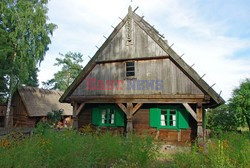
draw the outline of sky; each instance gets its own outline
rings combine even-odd
[[[227,101],[231,96],[232,91],[243,80],[250,77],[250,0],[153,0],[132,0],[97,0],[50,0],[48,5],[49,11],[48,13],[49,21],[55,23],[58,27],[54,32],[49,50],[39,68],[38,78],[41,86],[42,81],[46,81],[52,78],[54,74],[61,68],[54,66],[55,58],[60,57],[59,52],[64,54],[69,51],[82,53],[84,60],[83,67],[90,60],[88,56],[92,57],[105,40],[104,36],[108,37],[113,30],[112,26],[116,26],[126,14],[130,4],[134,10],[138,6],[136,13],[144,17],[144,19],[156,28],[160,33],[164,35],[169,44],[173,44],[173,49],[180,55],[185,54],[182,58],[201,75],[206,74],[203,79],[211,86],[216,83],[213,87],[219,94],[222,90],[222,97]]]

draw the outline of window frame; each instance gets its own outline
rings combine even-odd
[[[149,109],[149,124],[151,128],[155,128],[158,130],[162,129],[175,130],[180,131],[178,130],[183,130],[190,129],[191,127],[189,118],[192,117],[188,111],[181,105],[156,105],[150,108]],[[168,108],[170,111],[174,109],[176,110],[176,126],[161,126],[161,110],[163,109],[167,110]]]
[[[175,108],[160,108],[161,111],[160,116],[160,126],[158,127],[163,128],[167,128],[178,129],[178,122],[177,124],[178,118],[178,110]],[[174,110],[175,112],[175,120],[171,120],[170,117],[171,116],[170,112]],[[162,112],[164,111],[167,113],[163,115],[165,115],[165,120],[162,120],[162,114],[163,116]],[[171,126],[170,123],[170,121],[175,121],[175,126]],[[166,125],[162,125],[162,121],[166,121],[165,122]]]
[[[125,64],[125,77],[128,78],[134,78],[136,74],[135,73],[135,61],[131,60],[132,61],[126,61]],[[132,70],[127,71],[129,70],[126,69],[130,68],[132,67],[134,68],[133,72]],[[132,71],[133,75],[128,76],[127,74],[128,72],[131,73]],[[128,66],[127,64],[129,63],[133,63],[133,66]]]
[[[97,106],[92,108],[91,117],[91,124],[95,125],[93,126],[104,127],[116,127],[114,128],[120,127],[124,127],[125,125],[125,118],[126,118],[125,114],[120,108],[115,105],[97,105]],[[113,111],[110,109],[113,109],[114,114],[112,118],[111,119],[111,115],[110,115],[106,117],[106,120],[112,119],[113,117],[113,123],[103,123],[102,121],[103,117],[102,115],[102,111],[108,112],[108,113]]]
[[[101,113],[101,121],[100,126],[115,126],[115,117],[116,113],[115,112],[115,108],[109,107],[100,107]],[[103,110],[105,110],[106,114],[104,115],[108,117],[105,119],[106,121],[111,119],[111,122],[113,117],[113,123],[108,123],[110,122],[106,123],[101,122],[103,121],[103,116],[102,118],[103,113],[102,115]],[[113,116],[112,118],[112,113],[110,117],[111,109],[113,110]]]

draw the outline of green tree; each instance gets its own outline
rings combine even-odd
[[[235,115],[237,122],[238,126],[243,126],[243,127],[247,125],[250,132],[250,79],[248,79],[250,78],[246,79],[242,82],[241,82],[239,87],[235,88],[233,91],[232,97],[229,101],[229,110],[233,112]]]
[[[58,110],[52,110],[52,112],[48,112],[47,115],[48,119],[48,123],[51,125],[55,125],[61,120],[62,120],[63,117],[62,116],[64,110],[62,109]]]
[[[75,79],[79,74],[82,68],[84,68],[79,64],[83,62],[82,56],[84,56],[81,53],[69,52],[64,55],[60,53],[60,55],[64,58],[56,58],[57,63],[53,64],[56,66],[62,66],[62,69],[53,75],[55,77],[45,82],[43,82],[44,87],[48,89],[56,89],[61,91],[65,91]]]
[[[16,88],[23,83],[28,81],[36,76],[35,71],[37,71],[36,67],[44,58],[45,54],[48,49],[48,45],[51,43],[50,36],[53,32],[56,27],[56,25],[52,23],[47,23],[48,18],[46,14],[47,14],[48,10],[47,6],[48,0],[0,0],[0,29],[1,37],[4,37],[0,42],[4,44],[0,52],[0,59],[4,66],[5,67],[1,67],[0,78],[4,79],[5,86],[2,87],[7,88],[8,96],[8,103],[5,124],[6,127],[9,126],[10,118],[9,120],[10,112],[11,98]]]
[[[216,133],[218,133],[222,131],[232,131],[237,129],[237,125],[235,117],[233,112],[229,111],[227,103],[222,105],[214,109],[208,109],[207,114],[207,127]]]

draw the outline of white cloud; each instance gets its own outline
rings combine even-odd
[[[185,53],[184,59],[190,64],[195,63],[194,69],[196,69],[201,76],[204,73],[208,74],[205,78],[210,85],[215,81],[223,92],[224,99],[229,99],[232,88],[238,85],[239,80],[246,77],[250,77],[250,57],[244,59],[235,57],[235,53],[241,49],[246,48],[250,48],[250,40],[237,37],[232,37],[226,36],[229,29],[229,25],[223,21],[208,22],[196,8],[196,0],[189,1],[185,1],[167,0],[169,1],[158,0],[152,1],[138,0],[133,3],[133,9],[139,4],[138,14],[145,15],[146,20],[156,27],[159,31],[165,35],[169,43],[175,43],[174,48],[180,54]],[[100,46],[104,40],[103,35],[108,36],[112,31],[111,25],[115,25],[120,21],[117,17],[122,17],[127,13],[127,8],[130,3],[128,0],[110,0],[102,1],[94,0],[88,1],[76,0],[72,1],[64,0],[54,0],[49,2],[49,14],[50,20],[58,25],[58,29],[55,32],[50,49],[42,63],[41,71],[39,74],[39,80],[44,81],[50,78],[59,69],[52,66],[59,52],[64,53],[68,51],[80,51],[85,57],[85,65],[89,59],[87,56],[92,56],[96,50],[96,45]]]

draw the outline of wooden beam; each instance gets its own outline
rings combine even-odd
[[[127,133],[132,133],[133,129],[133,123],[132,118],[135,113],[142,105],[142,103],[137,103],[133,108],[133,106],[132,102],[127,102],[126,105],[127,103],[127,107],[125,107],[125,105],[121,103],[117,103],[117,104],[122,110],[126,115],[127,120],[127,124],[126,129]]]
[[[81,104],[76,111],[76,116],[78,116],[78,115],[81,111],[85,105],[87,103],[81,103]]]
[[[94,96],[72,96],[69,98],[74,99],[78,98],[86,99],[90,99],[99,98],[97,99],[103,98],[107,99],[110,98],[114,98],[118,99],[118,98],[135,99],[204,99],[205,97],[205,95],[203,94],[194,94],[192,95],[188,94],[176,95],[172,94],[152,95],[153,94],[148,95],[138,94],[139,95],[134,94],[136,95],[130,94],[132,95],[112,95]]]
[[[197,121],[197,115],[196,114],[194,110],[193,112],[193,110],[188,103],[182,103],[186,110],[191,114],[193,118]]]
[[[128,101],[127,106],[126,108],[125,105],[121,103],[116,103],[122,110],[127,116],[133,116],[138,109],[144,104],[142,103],[137,103],[133,108],[133,105],[130,101],[129,103]]]
[[[204,100],[204,95],[116,95],[110,96],[112,95],[108,95],[104,96],[72,96],[71,95],[70,100],[75,102],[96,103],[125,103],[129,102],[146,103],[195,103],[200,102],[206,104],[204,103],[209,103],[209,100]]]
[[[169,57],[168,55],[164,55],[164,56],[149,57],[144,57],[132,58],[120,59],[112,60],[108,60],[96,61],[96,64],[102,64],[107,63],[120,62],[129,61],[144,60],[150,60],[154,59],[152,60],[161,59],[168,59]]]
[[[142,103],[138,103],[133,107],[132,111],[132,115],[134,115],[137,110],[144,104]]]
[[[127,108],[121,103],[117,103],[117,104],[123,112],[127,115],[128,111],[127,113]]]

